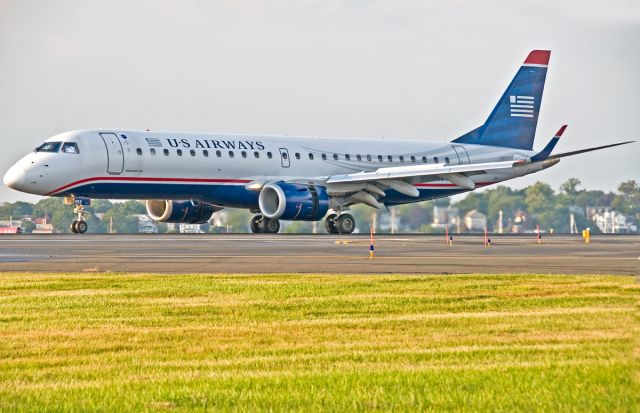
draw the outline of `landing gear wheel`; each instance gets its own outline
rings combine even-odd
[[[258,233],[262,232],[261,223],[263,219],[262,215],[257,215],[253,217],[252,218],[250,222],[250,228],[252,233]]]
[[[76,229],[78,233],[85,233],[88,229],[88,225],[86,221],[77,221],[76,225]]]
[[[86,198],[74,198],[73,201],[75,204],[74,212],[77,217],[71,224],[70,228],[73,233],[85,233],[88,229],[88,224],[85,220],[85,218],[88,213],[84,209],[84,205],[90,205],[90,200]],[[67,201],[65,198],[65,204]]]
[[[340,215],[335,221],[336,229],[342,234],[351,234],[355,229],[355,221],[354,217],[350,214],[345,213]]]
[[[268,233],[278,233],[278,232],[280,228],[280,224],[278,220],[276,219],[272,219],[264,218],[263,224],[262,227],[263,232]]]
[[[335,221],[337,217],[337,215],[335,214],[331,214],[326,217],[325,222],[325,228],[328,233],[333,234],[337,234],[338,232]]]

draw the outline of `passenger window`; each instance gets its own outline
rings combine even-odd
[[[450,162],[449,157],[445,157],[445,162],[448,164]]]
[[[204,157],[208,157],[209,155],[209,154],[208,150],[203,150],[203,153]]]
[[[300,154],[299,153],[295,153],[295,158],[299,160],[300,158]]]
[[[426,164],[427,162],[428,164],[427,158],[428,157],[424,156],[422,158],[422,162]]]
[[[220,150],[216,150],[216,155],[217,157],[221,157],[222,155],[221,151]]]
[[[234,157],[234,153],[233,151],[229,151],[228,153],[230,158],[233,158]]]
[[[411,156],[411,162],[414,162],[415,164],[416,160],[415,156]]]
[[[388,155],[388,161],[391,162],[393,161],[393,157],[390,155]]]
[[[404,156],[400,155],[399,158],[400,162],[404,162]]]
[[[259,158],[259,153],[260,152],[256,151],[255,150],[254,155],[255,158]]]
[[[34,150],[37,152],[58,152],[60,148],[61,144],[61,142],[46,142],[41,145]]]
[[[350,160],[350,155],[349,154],[345,154],[345,160]]]
[[[245,151],[241,151],[241,155],[244,159],[245,158],[247,157],[247,152]]]
[[[155,148],[151,148],[150,150],[150,154],[153,156],[157,155],[156,154],[156,152]]]
[[[438,157],[434,157],[434,163],[438,163]]]
[[[195,150],[191,149],[190,152],[191,156],[195,156],[196,154]]]
[[[367,161],[371,161],[372,160],[371,155],[367,154],[369,155],[366,155]]]
[[[169,156],[169,151],[168,149],[164,149],[163,152],[165,156]]]
[[[281,152],[281,155],[284,160],[288,159],[288,153],[286,152]]]
[[[182,156],[182,151],[181,149],[177,149],[177,154],[178,156]]]
[[[272,153],[271,152],[267,152],[267,156],[270,160],[272,157]]]
[[[79,150],[77,144],[72,142],[66,142],[68,143],[64,143],[62,148],[62,152],[66,153],[70,153],[75,154],[79,153]]]
[[[333,154],[333,159],[336,160],[338,160],[338,154],[333,153],[335,154]]]
[[[383,157],[382,155],[378,155],[378,160],[379,162],[383,162]]]
[[[142,155],[142,150],[141,148],[137,148],[136,151],[136,152],[138,155]]]
[[[310,152],[308,156],[310,160],[313,160],[314,159],[314,155],[311,153]]]
[[[322,160],[326,160],[327,158],[326,154],[324,153],[323,152],[321,156]]]
[[[359,154],[357,154],[356,157],[357,161],[362,161],[361,155]]]

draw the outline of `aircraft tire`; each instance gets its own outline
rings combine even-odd
[[[280,224],[279,220],[275,219],[272,219],[264,218],[262,230],[266,233],[278,233],[280,228]]]
[[[355,221],[354,217],[350,214],[345,213],[338,216],[335,222],[336,227],[339,233],[344,234],[352,234],[355,229]]]
[[[325,222],[325,228],[328,233],[333,234],[337,234],[338,230],[336,226],[335,220],[338,216],[335,214],[331,214],[326,217]]]
[[[76,225],[76,229],[78,233],[85,233],[88,229],[88,225],[86,221],[77,221]]]
[[[261,215],[257,215],[253,217],[252,216],[250,223],[250,228],[252,233],[258,233],[262,232],[261,223],[262,219],[264,219]]]
[[[75,220],[71,223],[70,228],[73,233],[78,233],[77,226],[78,221],[75,221]]]

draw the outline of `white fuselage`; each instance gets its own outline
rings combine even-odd
[[[20,191],[41,195],[120,199],[194,199],[220,206],[257,208],[257,191],[250,188],[251,183],[282,180],[317,183],[321,177],[372,171],[385,167],[427,164],[443,164],[455,165],[528,159],[533,151],[477,145],[431,142],[411,140],[288,137],[218,134],[194,134],[159,132],[96,130],[67,132],[50,137],[46,142],[77,143],[78,153],[33,151],[15,164],[4,177],[8,185]],[[436,198],[469,190],[445,180],[431,180],[414,184],[420,191],[420,197],[405,198],[396,194],[385,201],[390,205]],[[535,172],[543,168],[542,164],[530,164],[525,166],[491,173],[478,173],[470,177],[479,187]]]

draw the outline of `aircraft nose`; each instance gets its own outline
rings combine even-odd
[[[22,190],[24,187],[26,179],[26,174],[24,170],[16,165],[14,165],[7,171],[3,178],[3,183],[8,187],[18,190]]]

